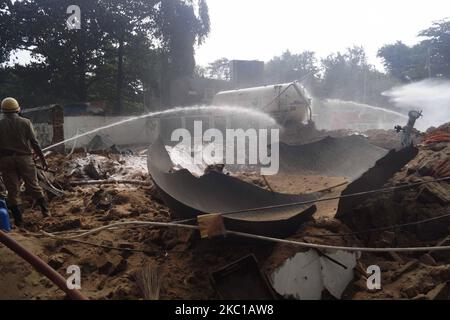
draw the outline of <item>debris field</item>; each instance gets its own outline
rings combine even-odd
[[[90,154],[77,150],[70,155],[52,154],[48,156],[50,167],[56,172],[44,174],[55,188],[64,191],[63,195],[48,193],[52,217],[42,218],[31,202],[25,202],[25,224],[23,228],[15,228],[10,234],[17,241],[44,260],[64,277],[69,266],[76,265],[81,269],[81,293],[90,299],[145,299],[149,298],[138,281],[144,269],[156,270],[159,279],[156,299],[216,299],[225,297],[220,283],[213,275],[229,265],[249,255],[256,258],[258,275],[253,267],[252,276],[265,281],[260,285],[269,287],[272,297],[301,299],[303,294],[283,294],[275,280],[275,276],[289,260],[300,254],[309,255],[308,248],[229,235],[203,240],[197,230],[155,226],[120,226],[84,237],[69,240],[64,237],[119,222],[127,221],[174,222],[175,218],[148,172],[146,150],[138,150],[126,155],[104,151]],[[233,177],[264,190],[286,194],[310,194],[320,191],[322,197],[334,200],[316,202],[316,211],[311,218],[286,239],[302,242],[335,246],[381,248],[439,246],[450,245],[450,182],[438,180],[450,177],[450,123],[422,134],[418,155],[384,184],[384,188],[418,184],[413,187],[398,188],[390,192],[375,193],[352,210],[350,218],[341,220],[335,217],[339,204],[339,196],[350,181],[342,176],[326,176],[315,173],[281,174],[264,178],[254,173],[230,173]],[[326,279],[318,298],[327,299],[450,299],[450,251],[422,252],[363,252],[355,256],[355,266],[350,268],[351,278],[337,298]],[[64,299],[64,293],[5,247],[0,244],[0,299]],[[372,144],[389,149],[394,146],[398,137],[391,131],[376,130],[363,133]],[[382,282],[380,289],[368,289],[368,266],[380,266]],[[326,262],[336,251],[317,252]],[[337,132],[334,136],[345,136],[349,133]]]

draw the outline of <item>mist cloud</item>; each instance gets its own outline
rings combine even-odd
[[[423,118],[418,120],[416,127],[421,130],[425,130],[432,126],[438,126],[450,121],[450,80],[430,79],[426,79],[426,80],[397,87],[383,93],[383,95],[388,96],[395,103],[397,107],[404,109],[406,111],[413,110],[423,110],[424,112]]]

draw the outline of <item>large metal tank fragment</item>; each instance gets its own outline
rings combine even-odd
[[[363,136],[352,135],[340,138],[327,137],[311,143],[302,145],[288,145],[280,142],[280,171],[284,173],[293,174],[297,173],[302,174],[314,174],[337,177],[345,177],[351,180],[358,178],[366,171],[374,166],[377,161],[388,153],[387,150],[370,144]]]
[[[148,170],[164,201],[171,210],[174,218],[183,219],[195,218],[199,215],[209,213],[224,213],[242,211],[241,213],[230,214],[224,215],[225,226],[229,230],[245,232],[262,235],[281,237],[285,237],[295,232],[300,224],[311,218],[317,208],[313,203],[292,205],[274,208],[267,208],[273,206],[303,202],[313,201],[319,198],[319,194],[290,195],[267,191],[258,187],[222,173],[210,172],[198,178],[185,169],[174,171],[172,162],[164,144],[159,138],[150,146],[148,154]],[[265,208],[258,210],[254,208]]]
[[[357,215],[355,215],[353,211],[363,202],[375,196],[371,191],[383,188],[386,183],[388,183],[391,178],[417,156],[419,151],[416,147],[412,146],[398,150],[392,150],[385,156],[377,161],[375,165],[357,179],[347,186],[342,193],[343,198],[339,202],[336,218],[341,220],[352,228],[355,220],[362,219]],[[361,194],[356,196],[350,196],[348,195]]]

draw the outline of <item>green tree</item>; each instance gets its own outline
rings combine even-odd
[[[265,70],[265,75],[266,81],[273,83],[290,82],[295,80],[299,80],[309,75],[316,76],[319,70],[317,66],[317,60],[314,52],[307,51],[297,54],[292,54],[288,49],[280,56],[274,57],[273,59],[266,63]]]
[[[195,68],[194,52],[195,46],[201,44],[209,31],[209,22],[208,9],[205,0],[77,0],[18,0],[13,2],[4,0],[0,4],[0,63],[8,60],[9,54],[15,50],[28,50],[33,58],[32,65],[21,67],[16,65],[8,69],[4,66],[1,73],[7,76],[19,86],[22,82],[23,70],[28,68],[30,77],[36,77],[36,87],[45,89],[45,98],[29,94],[29,98],[36,99],[34,104],[41,104],[48,99],[60,103],[95,99],[108,100],[114,107],[115,113],[120,113],[125,105],[133,106],[144,105],[149,98],[160,96],[160,92],[169,92],[171,80],[181,76],[192,76]],[[67,7],[74,4],[81,8],[81,30],[69,30],[66,25]]]
[[[4,63],[9,61],[10,53],[14,49],[17,38],[15,34],[12,26],[14,25],[14,17],[12,14],[12,9],[14,6],[11,1],[2,1],[0,4],[0,65]]]
[[[88,90],[94,79],[95,68],[102,62],[102,53],[101,49],[106,37],[100,28],[97,17],[102,9],[95,1],[83,0],[78,0],[77,4],[83,8],[83,24],[81,30],[69,30],[66,25],[67,16],[66,11],[73,2],[69,0],[29,0],[27,1],[16,1],[10,9],[11,14],[14,18],[14,25],[9,28],[17,34],[16,48],[29,51],[36,60],[46,67],[49,74],[49,80],[53,93],[67,101],[72,100],[86,101],[88,97]]]
[[[126,68],[128,56],[126,55],[131,54],[135,58],[145,59],[152,45],[150,41],[154,27],[154,21],[156,13],[156,4],[160,1],[144,0],[123,1],[111,0],[99,0],[100,5],[105,9],[100,19],[100,25],[110,43],[108,47],[109,57],[113,56],[117,63],[116,67],[115,108],[115,113],[122,113],[124,92],[128,90],[127,86],[130,86],[133,79],[127,78],[127,72]],[[140,57],[132,51],[136,49],[143,50]],[[146,65],[144,60],[142,65]]]
[[[314,52],[309,51],[305,51],[298,54],[292,54],[288,49],[280,56],[276,56],[265,64],[265,82],[270,84],[291,82],[297,80],[301,80],[303,84],[308,88],[311,93],[316,94],[319,89],[319,66]]]
[[[162,72],[161,83],[163,90],[162,97],[164,105],[171,106],[171,101],[170,88],[173,81],[178,77],[190,77],[194,74],[195,68],[195,46],[203,43],[210,30],[210,23],[207,2],[204,0],[188,0],[184,1],[180,0],[165,0],[160,2],[156,23],[158,27],[156,34],[159,38],[161,42],[161,68]]]
[[[429,28],[420,32],[419,36],[425,37],[425,40],[420,43],[427,56],[426,67],[429,76],[438,77],[443,77],[450,78],[450,20],[442,20],[437,22],[436,22]]]
[[[209,78],[223,80],[229,81],[231,78],[231,72],[230,61],[226,58],[221,58],[209,64],[206,70],[207,75]]]
[[[399,41],[394,44],[389,44],[382,47],[378,52],[378,56],[381,58],[386,69],[391,75],[404,82],[416,81],[430,77],[450,77],[450,20],[444,20],[433,23],[431,27],[420,32],[419,36],[425,39],[413,46],[408,46]]]
[[[376,70],[374,66],[368,63],[366,54],[363,48],[359,47],[352,48],[348,48],[346,52],[333,54],[322,60],[323,76],[321,83],[321,91],[320,96],[328,98],[347,100],[377,105],[388,105],[388,99],[381,94],[390,88],[396,83],[392,78]]]
[[[348,48],[344,54],[340,53],[332,54],[322,60],[323,72],[322,88],[324,96],[340,99],[352,100],[362,102],[366,102],[366,76],[371,67],[367,63],[367,58],[364,50],[360,47],[354,47],[352,48]]]
[[[410,47],[399,41],[397,43],[383,46],[378,52],[378,57],[382,58],[383,64],[386,70],[394,77],[404,82],[408,82],[425,78],[429,75],[428,64],[428,46],[424,43],[420,43],[414,46]]]

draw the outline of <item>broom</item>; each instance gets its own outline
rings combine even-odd
[[[159,268],[154,266],[148,263],[143,269],[138,272],[136,276],[136,280],[137,284],[141,291],[144,296],[144,299],[149,300],[159,300],[160,295],[161,283],[161,279],[160,275]]]

